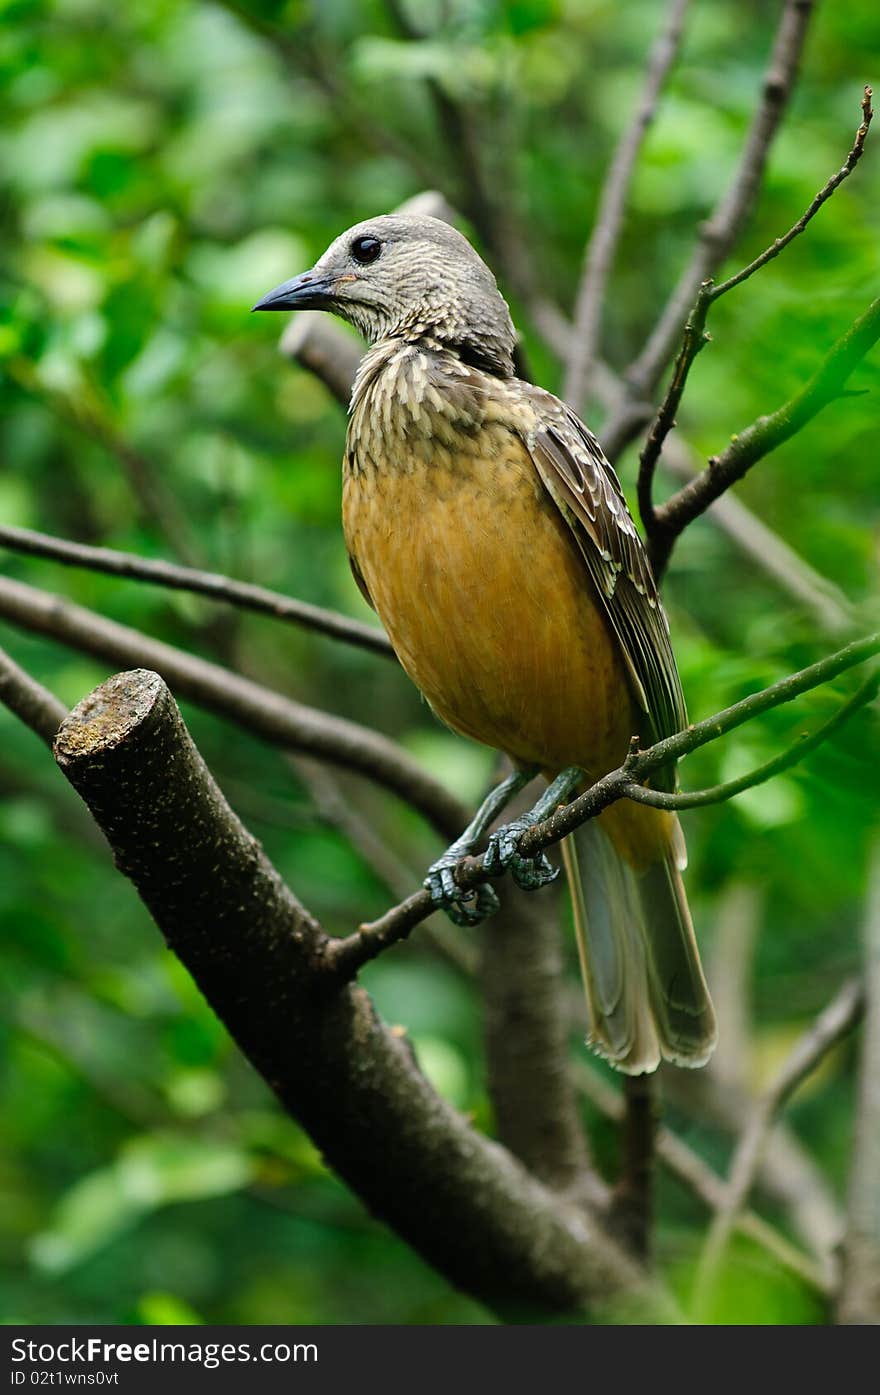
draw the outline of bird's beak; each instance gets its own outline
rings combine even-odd
[[[283,311],[313,309],[328,309],[332,299],[331,287],[327,279],[314,271],[309,271],[282,283],[269,292],[252,307],[252,311]]]

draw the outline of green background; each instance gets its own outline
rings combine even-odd
[[[276,354],[281,317],[248,317],[257,296],[310,264],[341,229],[433,185],[466,207],[469,191],[431,105],[432,82],[468,104],[512,233],[543,290],[570,314],[583,246],[608,158],[639,94],[644,54],[665,13],[662,4],[459,0],[411,8],[431,37],[403,42],[383,4],[191,4],[181,0],[6,0],[0,6],[0,437],[0,518],[77,539],[190,561],[366,617],[349,573],[337,517],[344,416],[320,384]],[[37,739],[0,710],[0,897],[3,1071],[0,1079],[3,1318],[22,1322],[486,1322],[488,1314],[436,1276],[343,1190],[234,1049],[111,862],[94,827]],[[687,885],[711,969],[722,914],[749,902],[757,935],[747,983],[753,1030],[739,1068],[757,1085],[857,963],[876,808],[877,720],[865,712],[802,767],[730,804],[685,816],[692,862]],[[778,6],[722,0],[694,5],[683,53],[638,168],[605,318],[605,353],[620,368],[633,357],[693,246],[695,229],[727,185],[757,96]],[[704,456],[793,392],[877,291],[878,162],[870,147],[862,166],[785,255],[717,307],[679,422]],[[209,657],[221,657],[296,698],[387,730],[470,801],[491,776],[492,756],[441,730],[401,673],[381,659],[183,596],[2,554],[2,569]],[[837,646],[810,614],[702,519],[679,545],[665,591],[690,713],[700,718]],[[877,589],[877,355],[858,368],[846,397],[755,470],[738,491],[754,510],[867,613]],[[231,802],[326,929],[343,933],[396,898],[342,833],[318,813],[302,775],[257,741],[185,705],[190,728]],[[765,190],[730,270],[787,228],[842,159],[853,137],[863,83],[880,77],[876,0],[819,5],[792,108],[771,155]],[[477,990],[422,935],[370,968],[365,979],[385,1017],[408,1028],[424,1068],[444,1094],[490,1129]],[[717,1321],[823,1322],[823,1304],[761,1251],[737,1241],[712,1315]],[[850,1155],[855,1043],[845,1043],[798,1095],[789,1117],[839,1195]],[[690,757],[682,781],[694,788],[745,771],[830,712],[851,685],[842,680]],[[657,1251],[663,1272],[686,1294],[706,1215],[680,1184],[661,1178]],[[438,846],[416,817],[363,784],[344,782],[345,798],[394,848],[412,887]],[[70,705],[108,674],[108,667],[0,625],[0,643]],[[666,1118],[720,1169],[731,1140],[675,1098]],[[559,389],[562,370],[499,269],[538,382]],[[601,1164],[613,1173],[616,1135],[587,1108]],[[635,453],[620,468],[631,490]]]

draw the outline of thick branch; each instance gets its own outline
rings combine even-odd
[[[552,1186],[577,1192],[581,1183],[598,1181],[587,1172],[588,1158],[578,1103],[569,1073],[567,1017],[564,1006],[564,982],[557,897],[531,898],[512,887],[505,894],[501,910],[481,931],[481,976],[486,1015],[486,1044],[488,1079],[499,1138],[540,1178]]]
[[[708,1303],[736,1217],[748,1198],[775,1118],[798,1086],[809,1075],[828,1052],[860,1019],[864,1001],[861,985],[854,981],[847,983],[799,1041],[768,1090],[756,1104],[738,1145],[731,1164],[724,1204],[717,1212],[709,1232],[698,1269],[695,1289],[699,1309]]]
[[[307,1129],[327,1160],[360,1197],[451,1281],[504,1313],[575,1311],[624,1295],[643,1294],[654,1316],[663,1311],[636,1270],[593,1221],[561,1204],[502,1149],[484,1139],[430,1090],[407,1043],[381,1025],[364,991],[351,987],[319,990],[314,967],[323,939],[321,929],[293,895],[227,805],[190,740],[170,693],[157,675],[138,670],[108,680],[69,714],[55,743],[58,763],[104,830],[120,869],[132,880],[164,935],[246,1055],[294,1117]]]
[[[842,1284],[837,1306],[837,1321],[848,1324],[880,1324],[880,841],[876,837],[864,921],[865,988],[865,1026],[863,1031],[848,1203],[847,1227],[843,1247]]]
[[[468,810],[398,745],[370,729],[300,704],[214,663],[202,659],[21,582],[0,577],[0,616],[21,627],[47,636],[112,664],[149,665],[162,674],[178,694],[287,750],[308,754],[366,777],[394,793],[415,808],[447,839],[457,835],[468,819]]]
[[[660,1105],[656,1076],[651,1074],[636,1075],[623,1078],[623,1098],[620,1175],[614,1190],[611,1218],[615,1231],[623,1236],[632,1252],[645,1261],[650,1258],[654,1216],[654,1175]]]
[[[243,583],[219,574],[206,572],[107,548],[79,544],[28,529],[0,524],[0,546],[28,555],[47,558],[65,565],[148,582],[170,589],[186,591],[243,609],[267,615],[392,658],[394,653],[389,640],[378,628],[251,583]]]
[[[582,275],[577,297],[563,397],[576,409],[588,393],[594,364],[599,348],[602,314],[608,280],[612,269],[629,188],[638,155],[648,130],[655,117],[661,91],[679,50],[689,0],[672,0],[664,25],[651,50],[639,103],[617,146],[600,196],[594,229],[585,252]]]

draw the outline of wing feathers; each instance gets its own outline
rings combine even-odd
[[[668,626],[647,557],[616,476],[595,438],[566,406],[550,394],[537,389],[529,389],[537,421],[525,442],[541,479],[571,529],[621,647],[632,682],[634,697],[649,719],[649,729],[642,736],[652,742],[684,728],[688,717],[670,641]],[[666,784],[661,773],[657,785]]]

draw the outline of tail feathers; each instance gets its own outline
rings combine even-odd
[[[684,889],[678,869],[683,843],[673,839],[666,861],[658,861],[639,874],[620,855],[598,820],[592,820],[563,843],[563,855],[572,896],[576,934],[591,1023],[590,1043],[617,1068],[634,1075],[655,1070],[663,1058],[688,1067],[703,1066],[711,1054],[716,1040],[715,1017],[701,965]]]

